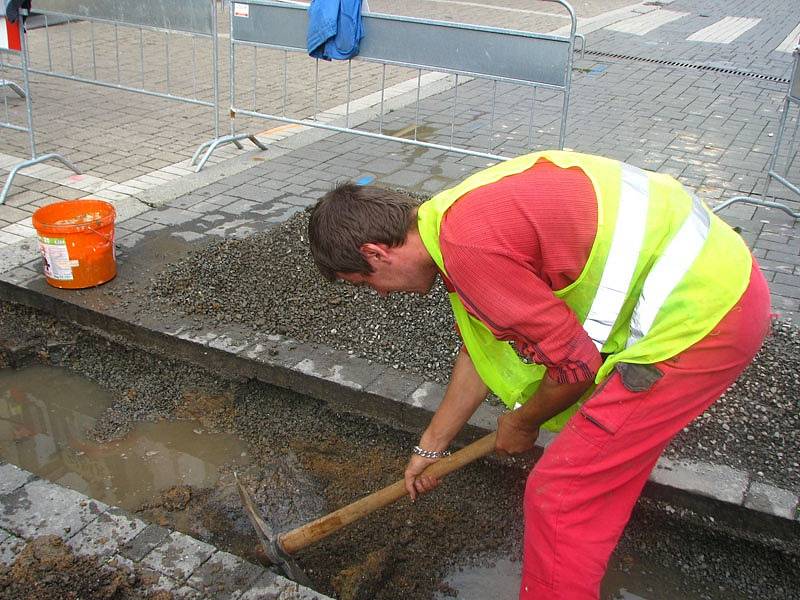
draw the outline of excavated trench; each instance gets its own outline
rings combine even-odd
[[[364,417],[335,411],[327,403],[253,380],[231,380],[186,363],[143,351],[122,340],[108,338],[17,305],[1,304],[0,309],[0,395],[3,421],[0,448],[6,461],[34,438],[52,437],[60,462],[49,461],[40,474],[80,488],[99,474],[100,484],[91,492],[109,500],[130,495],[128,480],[138,480],[139,493],[130,509],[149,521],[173,527],[254,561],[256,541],[232,484],[231,471],[237,468],[262,511],[281,529],[293,527],[397,480],[417,435],[380,425]],[[529,460],[479,460],[448,478],[444,487],[413,505],[404,499],[298,553],[299,562],[320,592],[338,598],[414,599],[487,597],[481,590],[505,588],[511,599],[522,535],[521,501]],[[654,500],[641,500],[613,560],[604,587],[604,598],[800,598],[798,545],[726,530],[708,517]],[[0,571],[0,589],[12,590],[48,570],[41,565],[53,551],[68,573],[60,584],[46,581],[64,593],[93,565],[63,554],[54,540],[42,540],[26,554],[28,561]],[[60,418],[41,418],[55,410],[56,397],[43,402],[47,386],[83,400],[69,404]],[[135,572],[116,579],[119,590],[87,597],[127,598],[138,578]],[[193,446],[188,441],[198,436],[204,441]],[[41,417],[23,421],[26,413]],[[9,598],[30,597],[7,592]],[[207,444],[212,452],[197,450]]]

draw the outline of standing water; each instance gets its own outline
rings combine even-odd
[[[139,423],[123,439],[105,443],[94,442],[87,435],[101,414],[112,405],[113,395],[96,384],[58,367],[34,366],[18,370],[0,369],[0,458],[44,478],[112,505],[133,511],[162,491],[176,485],[189,485],[199,488],[213,486],[219,476],[219,467],[224,464],[246,464],[247,455],[243,444],[233,435],[207,432],[195,421],[169,421]]]

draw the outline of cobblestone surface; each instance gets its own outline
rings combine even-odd
[[[171,591],[178,598],[212,599],[259,598],[266,594],[273,598],[298,598],[323,600],[325,596],[304,588],[269,571],[186,535],[150,525],[69,489],[38,479],[10,464],[0,464],[1,481],[5,484],[0,493],[0,563],[10,565],[28,541],[49,534],[58,535],[79,554],[96,557],[103,561],[151,571],[157,574],[146,592]]]

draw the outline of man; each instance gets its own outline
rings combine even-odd
[[[769,328],[769,292],[762,274],[740,237],[672,178],[601,157],[557,151],[521,156],[482,171],[419,206],[401,193],[347,183],[326,194],[312,210],[309,229],[313,258],[324,276],[374,288],[382,295],[400,291],[426,294],[438,275],[444,279],[463,344],[444,398],[416,446],[405,471],[406,486],[413,500],[439,483],[421,472],[445,454],[448,446],[491,389],[511,410],[498,419],[496,452],[512,454],[532,449],[541,426],[561,431],[529,475],[524,500],[525,530],[521,599],[596,599],[607,563],[653,466],[671,438],[715,401],[739,375],[757,352]]]

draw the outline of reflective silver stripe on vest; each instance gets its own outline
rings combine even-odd
[[[609,336],[626,299],[639,257],[645,234],[649,202],[649,182],[647,172],[623,163],[620,200],[613,236],[608,255],[599,286],[583,326],[599,351],[602,348]]]
[[[704,246],[710,227],[710,216],[698,199],[693,196],[692,210],[653,267],[645,280],[641,294],[637,302],[631,321],[631,331],[627,346],[631,346],[649,333],[659,311],[668,297],[689,270]]]

